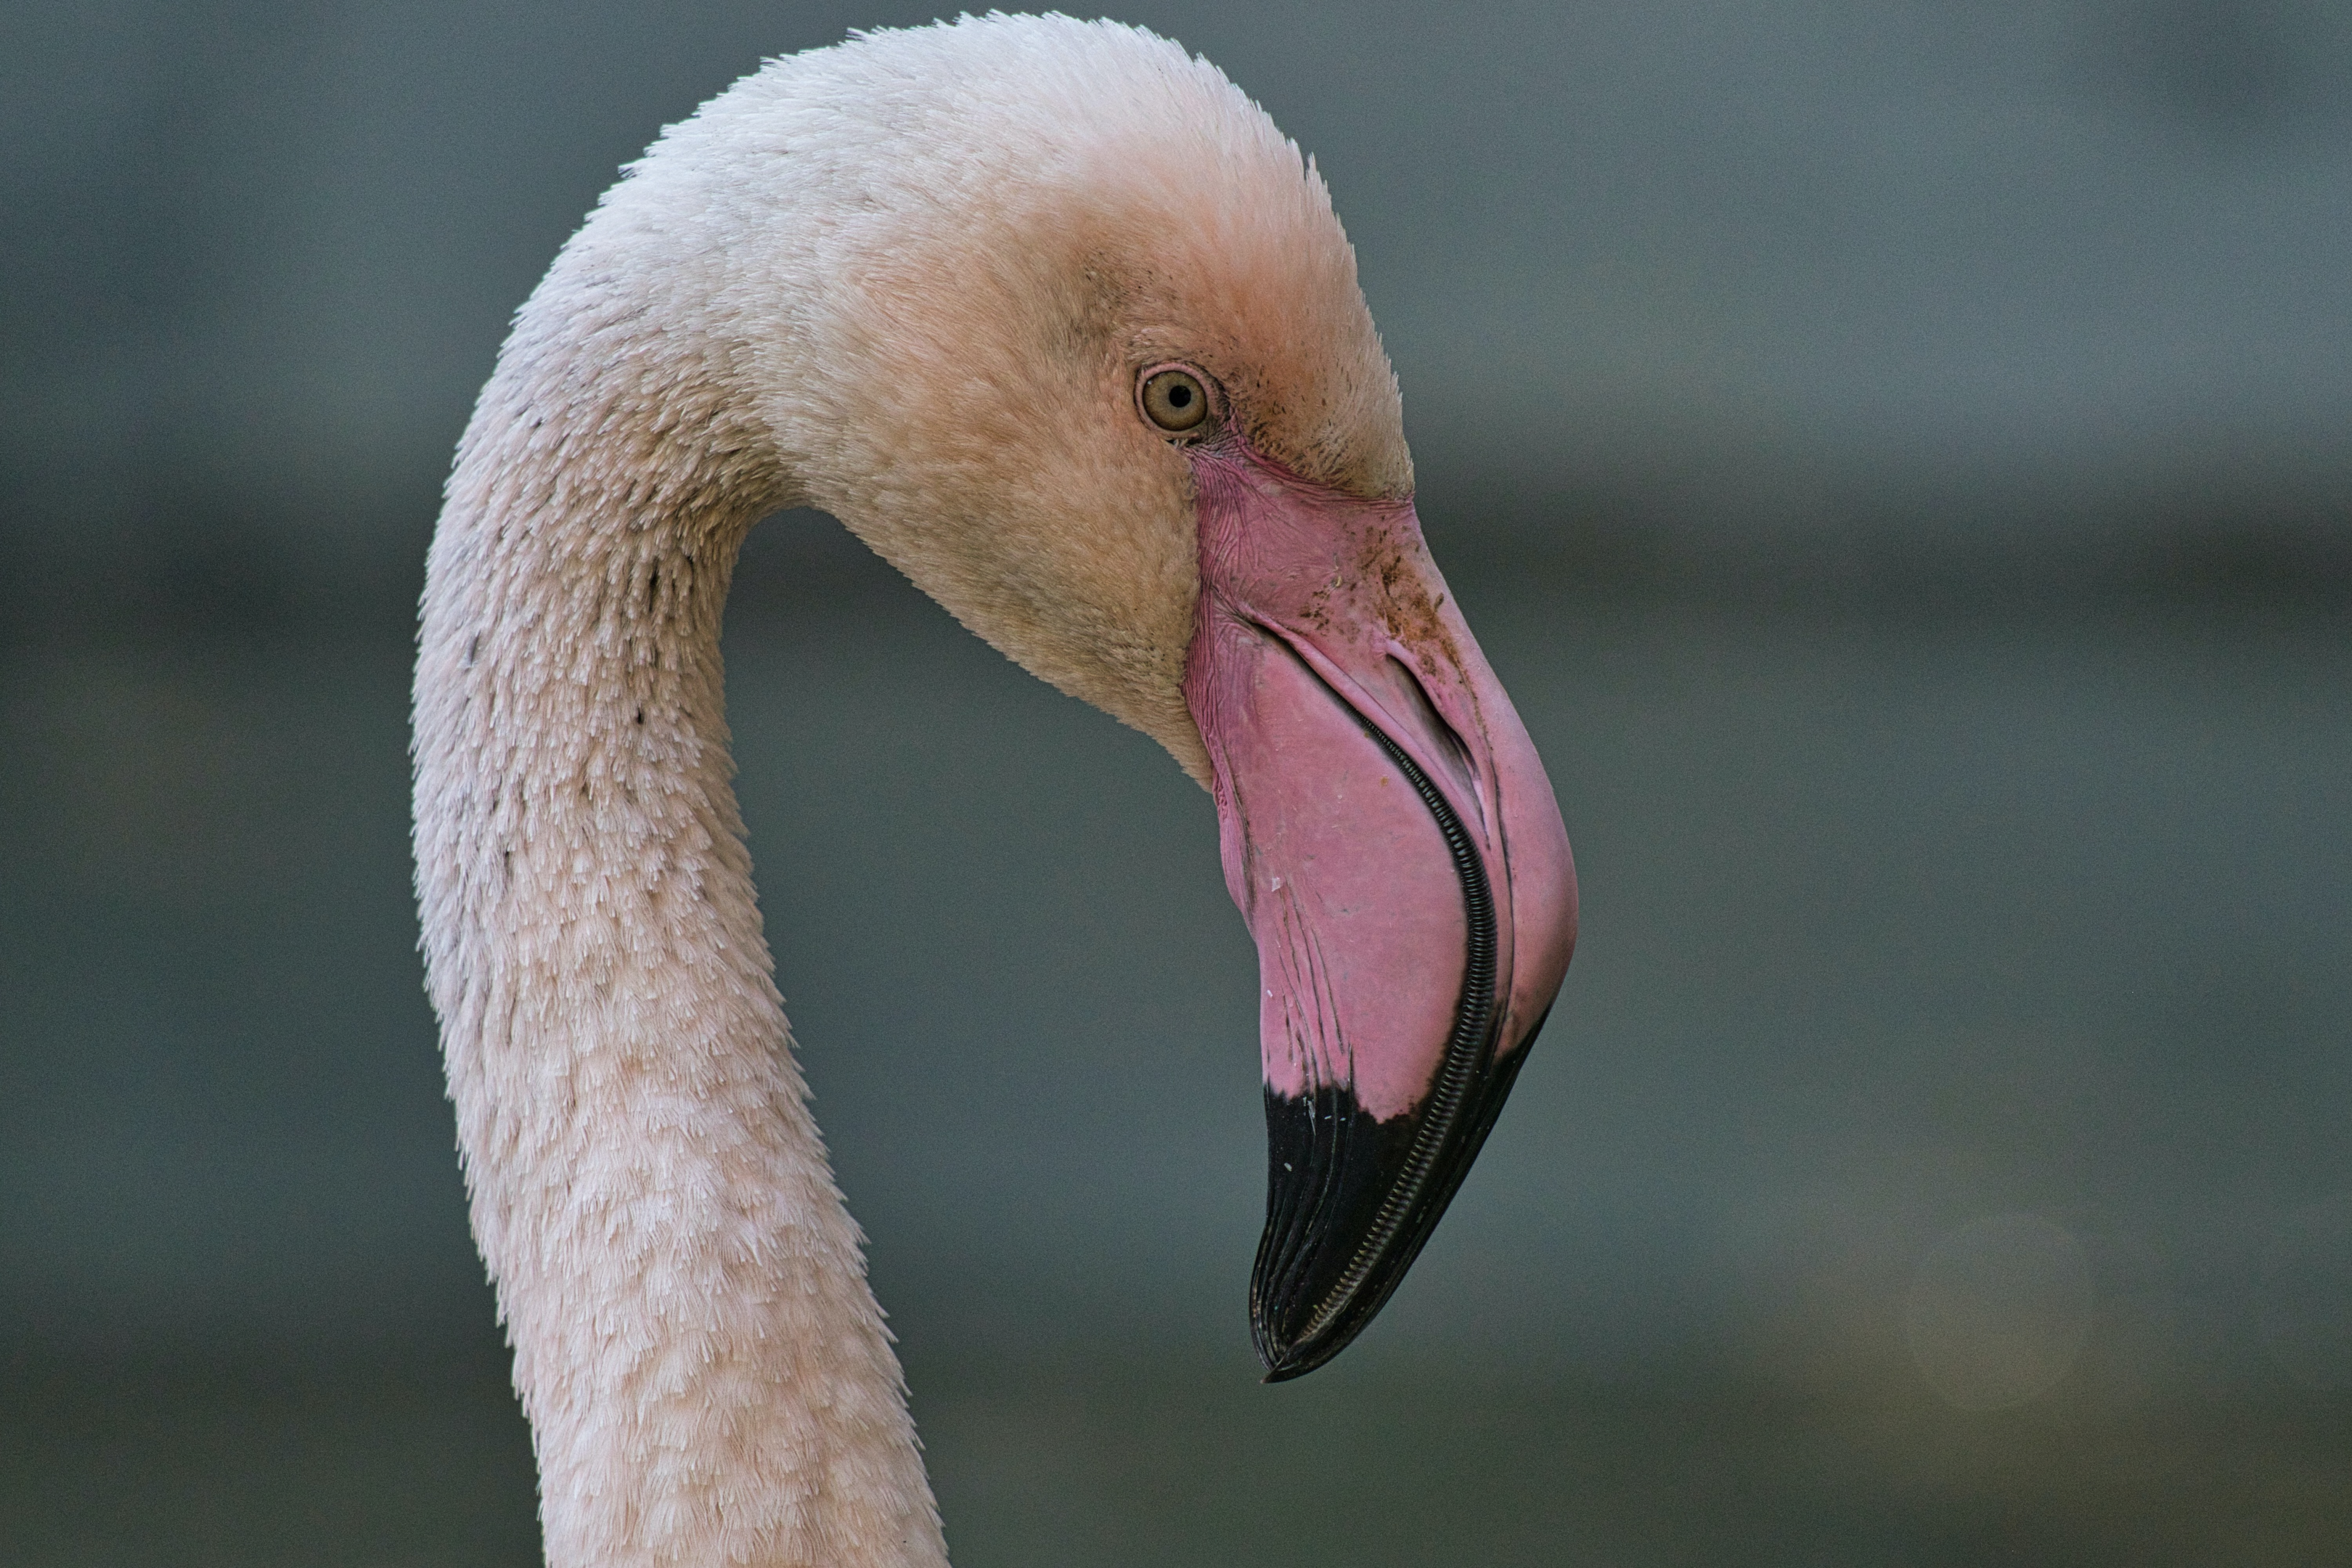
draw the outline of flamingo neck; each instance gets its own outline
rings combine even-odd
[[[427,567],[415,692],[416,857],[430,988],[438,1011],[476,1235],[497,1289],[539,1458],[547,1558],[552,1568],[694,1563],[909,1567],[946,1561],[893,1354],[791,1052],[731,784],[719,643],[723,597],[743,533],[791,488],[724,417],[691,353],[632,314],[576,298],[528,308],[467,431]]]

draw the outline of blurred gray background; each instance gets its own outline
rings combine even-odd
[[[1146,741],[1028,680],[814,515],[772,520],[749,546],[727,635],[742,796],[802,1056],[900,1340],[960,1563],[2298,1563],[2340,1555],[2352,1501],[2352,8],[2290,0],[1741,5],[1690,0],[1634,7],[1138,4],[1123,12],[1210,55],[1319,158],[1404,385],[1431,542],[1551,766],[1584,873],[1587,933],[1557,1014],[1479,1167],[1402,1292],[1357,1349],[1302,1384],[1256,1386],[1242,1304],[1263,1194],[1249,945],[1220,883],[1209,803]],[[897,5],[15,5],[0,14],[0,1559],[23,1564],[531,1563],[530,1459],[466,1224],[409,907],[404,740],[411,614],[446,459],[512,310],[622,161],[761,58],[932,14]]]

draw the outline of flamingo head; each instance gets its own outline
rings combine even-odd
[[[668,213],[758,205],[755,187],[687,176],[766,155],[800,185],[747,270],[715,286],[751,318],[777,289],[819,301],[784,323],[740,330],[736,346],[800,500],[827,508],[974,630],[1033,672],[1153,736],[1215,797],[1224,877],[1259,949],[1259,1018],[1270,1151],[1267,1219],[1250,1291],[1255,1339],[1272,1379],[1308,1372],[1349,1343],[1396,1287],[1468,1170],[1561,983],[1576,933],[1576,881],[1560,814],[1534,746],[1423,542],[1396,384],[1358,284],[1354,256],[1314,166],[1216,68],[1148,34],[1063,19],[994,18],[863,39],[829,66],[823,100],[793,87],[796,61],[780,61],[675,132]],[[823,290],[772,286],[759,268],[823,275]],[[659,152],[614,201],[659,174]]]

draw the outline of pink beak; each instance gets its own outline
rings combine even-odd
[[[1228,437],[1190,449],[1198,491],[1201,595],[1183,690],[1211,759],[1225,879],[1260,950],[1262,1049],[1270,1142],[1268,1216],[1251,1285],[1254,1337],[1273,1382],[1310,1372],[1347,1345],[1393,1291],[1467,1173],[1561,984],[1575,942],[1578,894],[1570,847],[1550,784],[1521,721],[1447,594],[1410,502],[1368,502],[1293,479]]]

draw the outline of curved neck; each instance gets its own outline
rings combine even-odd
[[[646,324],[646,312],[587,287],[553,304],[555,276],[521,316],[466,437],[427,565],[415,690],[415,843],[425,944],[479,1245],[495,1282],[539,1458],[548,1560],[555,1568],[665,1563],[904,1565],[944,1563],[944,1550],[886,1331],[793,1061],[731,786],[719,646],[722,604],[742,535],[792,488],[736,418],[702,346]]]

